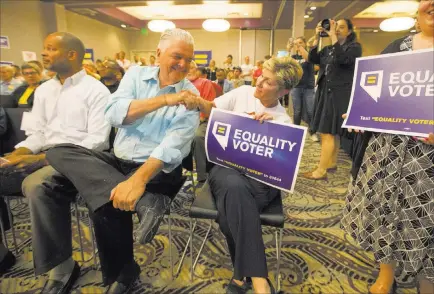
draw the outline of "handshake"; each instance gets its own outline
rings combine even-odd
[[[164,95],[165,103],[167,106],[171,106],[184,105],[187,109],[188,110],[201,109],[201,105],[202,101],[204,101],[201,97],[188,90],[184,90],[182,91],[177,93],[167,94]]]

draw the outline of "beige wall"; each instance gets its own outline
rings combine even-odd
[[[67,30],[81,39],[87,48],[92,48],[94,51],[95,58],[104,58],[104,56],[114,57],[114,53],[123,50],[128,54],[130,49],[129,44],[129,32],[119,28],[109,25],[100,22],[77,14],[66,10],[66,18]]]
[[[11,61],[19,65],[23,63],[22,55],[22,51],[32,51],[37,53],[38,59],[43,48],[43,41],[47,33],[57,29],[61,30],[65,30],[79,37],[84,43],[86,47],[94,49],[95,57],[102,58],[107,55],[113,57],[114,53],[122,50],[129,52],[130,33],[126,31],[77,14],[69,11],[65,11],[63,6],[57,5],[50,8],[46,3],[42,3],[38,1],[2,1],[0,13],[1,27],[1,35],[8,36],[11,45],[11,49],[1,49],[0,56],[2,61]],[[56,20],[52,19],[54,15]]]
[[[0,18],[1,36],[8,36],[10,44],[10,49],[1,49],[0,54],[0,59],[3,61],[11,61],[20,65],[23,63],[22,55],[22,51],[29,51],[36,52],[39,58],[43,45],[44,31],[42,24],[40,5],[39,1],[1,1]]]
[[[403,37],[409,33],[391,33],[379,32],[377,33],[362,33],[358,34],[359,38],[359,42],[362,44],[363,56],[367,56],[376,55],[380,54],[390,43],[399,38]]]

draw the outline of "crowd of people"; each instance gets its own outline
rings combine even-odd
[[[177,192],[181,180],[183,159],[193,152],[200,186],[208,183],[217,205],[219,226],[226,239],[235,272],[227,287],[227,293],[245,293],[252,287],[256,293],[276,293],[269,279],[259,213],[279,194],[279,190],[248,177],[236,170],[210,164],[205,157],[205,133],[212,108],[250,114],[254,120],[300,124],[302,119],[308,123],[311,134],[320,133],[321,155],[317,169],[301,175],[308,180],[322,180],[338,168],[337,155],[340,137],[348,135],[352,131],[341,128],[348,106],[356,59],[362,55],[362,46],[357,41],[352,22],[348,19],[330,20],[330,31],[318,24],[315,36],[307,42],[302,36],[288,42],[288,57],[267,56],[254,67],[247,55],[240,67],[234,66],[231,54],[218,68],[213,60],[208,67],[198,67],[193,60],[195,42],[189,33],[180,29],[168,30],[162,33],[154,58],[147,65],[145,59],[134,56],[133,62],[126,59],[124,52],[119,52],[114,58],[83,63],[85,47],[77,37],[68,33],[53,33],[45,39],[42,55],[43,65],[36,61],[25,63],[22,67],[1,66],[1,95],[12,95],[17,107],[23,106],[32,108],[32,127],[26,130],[28,137],[2,158],[0,170],[0,196],[22,192],[29,202],[32,228],[33,261],[36,275],[49,274],[42,293],[68,293],[80,273],[80,267],[72,258],[70,205],[78,192],[87,204],[94,227],[104,284],[108,286],[107,293],[127,293],[139,276],[140,268],[134,259],[133,242],[147,243],[152,240],[166,211]],[[420,293],[434,293],[434,217],[432,210],[434,187],[434,133],[424,139],[401,135],[365,132],[357,134],[351,181],[342,220],[342,226],[365,250],[372,251],[380,267],[378,278],[368,291],[377,294],[389,293],[395,287],[394,276],[395,268],[399,267],[406,274],[420,277]],[[420,32],[395,41],[385,49],[383,54],[434,48],[434,1],[420,0],[417,18]],[[0,274],[15,264],[15,256],[0,241]],[[293,121],[279,100],[287,94],[292,95],[294,111]],[[0,133],[7,132],[4,111],[0,106]],[[137,213],[140,221],[134,233],[131,213]],[[110,132],[116,133],[112,152],[108,152]],[[330,44],[320,48],[320,38],[328,39]],[[420,162],[419,170],[409,169],[414,162]],[[406,180],[412,176],[419,178],[418,184]]]

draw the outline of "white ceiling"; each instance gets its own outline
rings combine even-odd
[[[156,4],[145,6],[133,6],[116,7],[119,9],[141,20],[162,19],[170,20],[177,19],[197,19],[220,18],[224,18],[228,19],[233,18],[262,18],[262,3],[234,4],[225,3],[213,1],[202,4],[196,5],[172,5],[168,3],[158,5]]]

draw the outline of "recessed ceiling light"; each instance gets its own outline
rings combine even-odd
[[[395,17],[384,20],[380,24],[380,29],[387,32],[391,32],[404,31],[414,27],[415,21],[415,19],[410,17]]]
[[[377,33],[379,31],[376,29],[372,31],[375,33]]]
[[[206,31],[215,32],[222,32],[226,31],[230,28],[230,24],[227,20],[221,19],[208,19],[203,22],[202,26]]]
[[[248,16],[249,14],[248,13],[244,13],[244,16]]]
[[[176,28],[176,26],[173,22],[165,20],[151,20],[147,25],[149,29],[150,30],[154,32],[162,32],[168,29],[172,29]]]
[[[313,6],[309,8],[312,10],[316,10],[318,8],[314,6]]]
[[[307,18],[305,19],[309,18],[309,15],[304,15],[304,18]]]
[[[121,24],[122,29],[123,28],[126,28],[128,26],[124,24]]]

